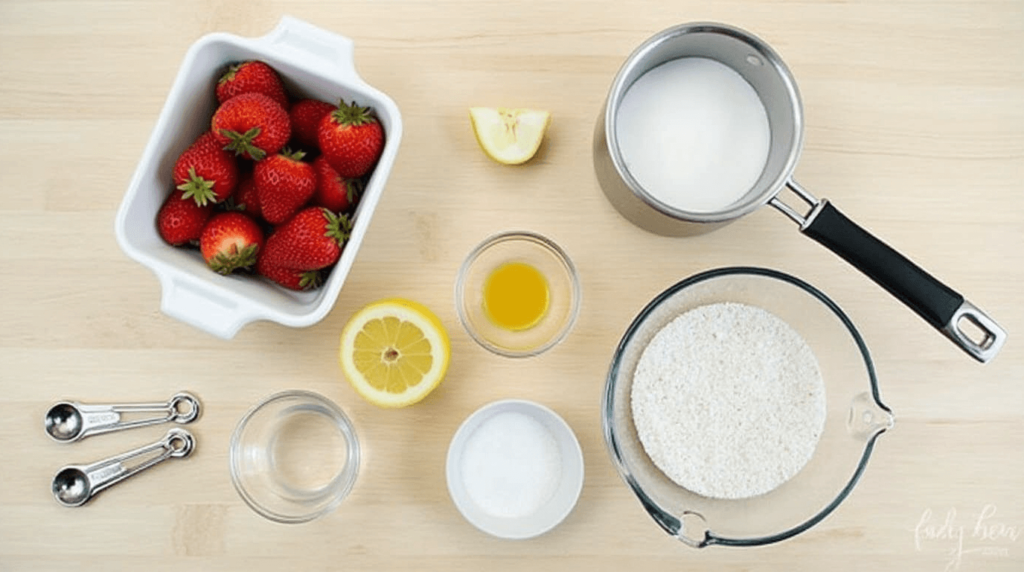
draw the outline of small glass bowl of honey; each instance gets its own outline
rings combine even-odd
[[[487,350],[506,357],[526,357],[540,354],[561,342],[572,328],[580,310],[581,290],[576,269],[567,255],[557,244],[539,234],[523,231],[503,232],[489,237],[471,251],[461,266],[456,283],[456,304],[462,324],[473,339]]]

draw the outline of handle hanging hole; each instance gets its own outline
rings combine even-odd
[[[198,399],[189,393],[179,393],[172,397],[171,404],[171,417],[175,422],[183,424],[192,422],[197,419],[200,413],[200,405]]]
[[[956,327],[965,337],[982,349],[989,349],[994,342],[995,336],[980,323],[973,315],[966,314],[959,317]]]
[[[181,416],[185,416],[189,414],[192,409],[192,405],[185,400],[177,400],[174,404],[174,410],[177,415]]]

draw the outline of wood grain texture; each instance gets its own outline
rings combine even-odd
[[[1016,0],[941,1],[672,1],[475,0],[131,2],[119,0],[1,0],[0,15],[0,441],[7,455],[0,488],[0,570],[392,570],[800,570],[1010,571],[1024,569],[1024,311],[1019,292],[1024,280],[1024,4]],[[113,217],[185,52],[201,35],[218,30],[251,37],[268,32],[285,13],[355,39],[357,69],[366,81],[396,99],[406,128],[395,168],[346,286],[332,312],[314,327],[297,330],[267,323],[249,325],[227,343],[161,315],[159,286],[152,274],[123,255],[114,240]],[[815,529],[781,544],[755,549],[691,549],[663,535],[618,477],[605,450],[598,413],[605,370],[620,335],[640,308],[663,288],[700,270],[727,265],[759,265],[790,272],[818,286],[842,306],[859,327],[875,359],[883,400],[896,412],[896,427],[880,439],[865,476],[847,502]],[[1010,332],[1010,341],[993,364],[977,365],[863,276],[805,238],[783,217],[765,209],[715,233],[685,240],[656,237],[631,226],[604,200],[592,172],[592,129],[615,71],[634,47],[665,26],[698,19],[728,22],[758,34],[781,52],[800,84],[806,113],[806,144],[797,172],[799,180],[993,315]],[[443,473],[447,444],[459,423],[477,407],[506,396],[536,400],[557,410],[578,433],[588,476],[578,507],[561,526],[543,537],[518,543],[491,539],[464,522],[448,498]],[[286,387],[318,391],[340,404],[354,420],[365,448],[364,466],[353,493],[335,513],[305,526],[274,525],[251,512],[232,489],[227,467],[228,437],[246,408]],[[457,268],[468,251],[486,236],[505,229],[531,229],[553,238],[572,256],[583,282],[583,311],[569,339],[546,355],[526,360],[501,359],[476,346],[458,324],[452,294]],[[55,400],[150,401],[187,388],[199,394],[205,406],[194,457],[125,482],[82,509],[63,509],[50,497],[49,480],[64,463],[92,461],[162,435],[160,427],[58,446],[42,433],[42,415]],[[407,410],[383,411],[364,403],[343,380],[336,362],[338,334],[354,310],[383,295],[412,297],[437,311],[453,338],[450,375],[431,398]],[[553,122],[538,158],[519,169],[494,164],[479,151],[466,116],[471,105],[530,106],[552,110]]]

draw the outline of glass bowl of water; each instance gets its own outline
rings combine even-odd
[[[299,523],[311,521],[336,509],[353,488],[360,466],[360,447],[353,425],[343,411],[333,402],[314,392],[293,390],[272,395],[248,411],[238,424],[231,438],[229,456],[231,479],[239,495],[255,512],[272,521],[283,523]]]
[[[617,470],[655,522],[670,535],[691,546],[755,546],[781,541],[806,531],[827,517],[849,496],[864,471],[878,437],[893,426],[894,416],[880,398],[874,368],[865,342],[844,312],[821,291],[793,276],[770,269],[735,267],[707,271],[680,281],[657,296],[638,314],[617,345],[607,377],[602,406],[602,422],[606,444]],[[807,355],[793,350],[796,346],[809,353],[816,364],[811,389],[780,395],[790,378],[803,379],[805,375],[787,373]],[[750,320],[735,320],[738,308],[752,316],[772,317],[782,329],[750,328]],[[669,377],[651,376],[651,363],[690,373]],[[652,419],[660,423],[663,417],[672,419],[656,442],[648,431]],[[743,341],[747,352],[722,355],[718,346],[736,348]],[[659,396],[656,391],[666,380],[680,385]],[[784,467],[794,449],[802,448],[807,454]],[[780,344],[779,331],[792,335],[793,344]],[[733,320],[713,319],[715,308]],[[704,419],[693,426],[690,416]]]

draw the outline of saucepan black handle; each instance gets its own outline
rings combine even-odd
[[[804,233],[850,263],[908,306],[978,361],[986,362],[993,358],[1005,342],[1006,334],[993,320],[955,291],[933,277],[924,270],[852,221],[826,200],[821,200],[814,208],[801,228]],[[974,326],[973,338],[981,335],[981,339],[973,339],[963,328],[965,319]]]

